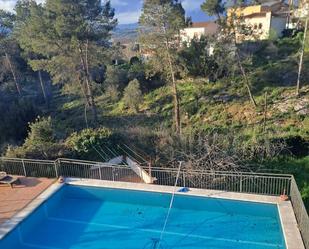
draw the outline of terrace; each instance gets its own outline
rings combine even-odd
[[[28,182],[28,187],[19,186],[14,189],[4,188],[6,192],[5,197],[1,195],[1,205],[6,206],[8,200],[14,199],[18,205],[11,205],[12,210],[5,210],[8,214],[5,219],[9,218],[26,205],[33,199],[40,200],[33,205],[33,202],[28,205],[26,214],[20,215],[20,211],[16,216],[20,218],[16,224],[12,223],[10,229],[10,221],[5,222],[5,229],[0,229],[6,232],[0,238],[10,231],[50,197],[46,192],[57,189],[55,184],[48,188],[59,175],[67,177],[69,185],[88,186],[93,186],[105,188],[147,191],[172,194],[175,189],[173,186],[176,181],[178,187],[188,187],[191,189],[189,193],[184,193],[185,196],[201,196],[213,198],[222,198],[228,200],[233,200],[246,201],[258,203],[270,203],[277,206],[280,214],[287,249],[294,249],[309,248],[309,219],[296,184],[294,177],[290,175],[262,174],[257,174],[246,172],[235,172],[183,171],[177,172],[177,169],[152,168],[153,169],[145,168],[140,173],[125,165],[112,165],[104,163],[63,159],[59,159],[55,161],[45,161],[1,158],[0,163],[0,171],[5,171],[10,174],[15,175],[23,175],[21,181],[24,185]],[[154,180],[154,184],[147,184],[135,183],[142,181],[143,177],[147,172]],[[289,197],[291,201],[281,201],[279,196],[285,192]],[[43,194],[44,197],[34,198],[41,192],[47,189]],[[10,194],[11,198],[7,198]]]
[[[24,208],[34,199],[40,194],[48,188],[51,184],[55,182],[55,180],[46,178],[37,178],[20,176],[19,179],[19,183],[12,188],[7,185],[0,185],[0,223],[2,223],[13,217],[17,213]]]

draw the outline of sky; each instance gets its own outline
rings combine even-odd
[[[141,12],[142,0],[111,0],[112,5],[115,9],[117,19],[118,17],[119,24],[127,24],[136,23],[139,17]],[[186,11],[187,16],[191,16],[194,22],[199,21],[205,21],[209,19],[200,9],[200,5],[205,0],[182,0],[182,3]],[[5,10],[12,11],[17,0],[0,0],[0,8]],[[37,2],[44,2],[44,0],[37,0]]]

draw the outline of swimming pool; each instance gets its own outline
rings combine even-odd
[[[158,249],[158,243],[167,213],[171,195],[162,193],[105,188],[65,185],[31,214],[31,215],[0,241],[0,249],[79,249],[83,248],[96,249]],[[266,249],[277,248],[286,249],[277,206],[273,204],[267,204],[183,195],[176,195],[166,228],[160,243],[160,248],[203,249]]]

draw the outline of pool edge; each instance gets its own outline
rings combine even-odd
[[[250,202],[270,204],[274,204],[278,207],[279,216],[286,246],[287,249],[305,249],[295,216],[292,205],[290,201],[280,201],[279,197],[250,194],[212,190],[190,188],[190,192],[184,193],[177,192],[176,195],[184,195],[224,199]],[[170,186],[154,185],[139,183],[117,182],[98,180],[71,178],[67,178],[65,183],[70,185],[85,186],[132,190],[139,191],[143,191],[163,193],[174,193],[174,187]],[[0,225],[0,240],[6,236],[36,209],[62,187],[66,184],[64,184],[54,183],[25,207],[10,219],[1,224]]]
[[[0,242],[5,237],[12,231],[32,213],[41,205],[47,200],[62,187],[66,184],[53,183],[51,185],[35,198],[27,205],[22,210],[18,212],[11,218],[5,221],[4,223],[0,224]]]
[[[279,213],[279,217],[284,236],[285,243],[287,249],[305,249],[296,219],[292,205],[290,201],[281,201],[279,197],[273,196],[268,196],[252,194],[248,194],[233,192],[222,191],[201,189],[190,188],[190,191],[186,193],[177,192],[176,195],[184,195],[204,197],[225,199],[250,202],[270,204],[274,204],[277,206]],[[154,185],[141,183],[115,182],[100,180],[84,179],[72,178],[68,178],[66,183],[72,185],[84,186],[99,187],[111,188],[118,189],[123,189],[141,191],[145,191],[163,193],[174,193],[174,187],[170,186]]]

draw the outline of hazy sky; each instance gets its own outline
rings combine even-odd
[[[142,0],[111,0],[112,5],[116,11],[116,16],[118,19],[120,24],[125,24],[136,23],[140,15],[142,3]],[[192,17],[193,21],[204,21],[209,18],[200,10],[200,5],[205,0],[182,0],[183,5],[186,10],[188,16]],[[7,10],[13,10],[16,0],[0,0],[0,8]],[[37,2],[44,2],[44,0],[37,0]]]

